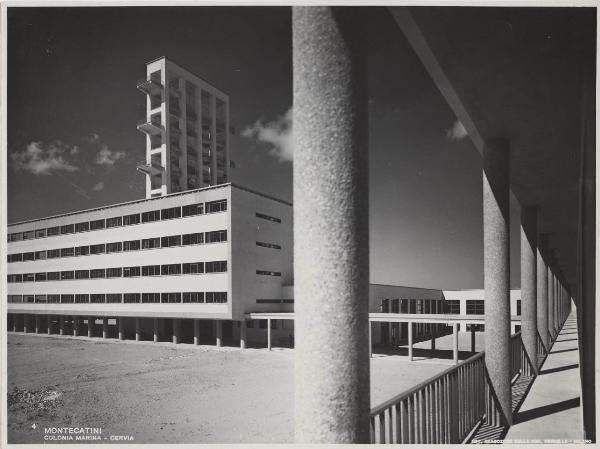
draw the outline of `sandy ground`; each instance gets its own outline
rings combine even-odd
[[[107,340],[67,337],[27,335],[10,333],[8,337],[8,391],[14,393],[8,409],[8,443],[43,443],[45,427],[102,427],[103,444],[111,442],[110,436],[132,436],[135,443],[288,443],[293,441],[293,350],[277,348],[270,352],[265,349],[216,348],[211,346]],[[373,406],[419,383],[449,367],[451,360],[426,358],[428,353],[416,350],[417,362],[408,362],[402,351],[391,355],[375,354],[371,361],[371,400]],[[438,342],[439,355],[447,358],[448,336]],[[429,348],[428,344],[421,342],[420,347]]]

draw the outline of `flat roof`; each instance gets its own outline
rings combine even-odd
[[[174,193],[162,196],[151,198],[146,198],[91,208],[54,215],[16,222],[7,224],[7,227],[36,222],[44,220],[57,218],[84,213],[108,209],[116,207],[153,201],[196,193],[198,192],[212,190],[222,188],[231,187],[246,191],[253,194],[287,205],[291,207],[292,203],[264,194],[230,182],[222,184]]]

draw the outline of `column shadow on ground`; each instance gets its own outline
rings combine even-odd
[[[539,375],[544,375],[568,370],[578,368],[580,364],[572,364],[570,365],[562,366],[554,368],[546,369],[539,372]]]
[[[518,424],[552,414],[580,406],[580,398],[576,397],[571,399],[540,407],[517,413],[514,419],[514,424]]]
[[[413,361],[432,359],[442,359],[453,360],[453,350],[448,350],[436,349],[434,350],[422,348],[413,348]],[[373,356],[385,355],[408,356],[408,348],[402,347],[395,348],[385,347],[376,347],[373,351]],[[459,360],[465,360],[474,355],[471,351],[459,351],[458,356]]]
[[[576,348],[565,349],[561,350],[551,351],[550,354],[555,354],[569,352],[573,351],[577,351],[578,349],[578,347],[574,347]]]

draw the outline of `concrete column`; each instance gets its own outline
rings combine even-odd
[[[64,335],[65,331],[65,326],[64,317],[63,315],[59,315],[59,335]]]
[[[29,317],[27,314],[23,314],[23,333],[28,333],[29,327]]]
[[[194,319],[193,321],[194,331],[194,337],[193,341],[194,345],[199,345],[200,329],[200,322],[198,319]]]
[[[271,342],[271,319],[267,319],[267,347],[269,351],[272,349]]]
[[[108,322],[108,318],[103,318],[102,323],[102,338],[105,339],[108,337],[109,326]]]
[[[459,347],[458,340],[458,325],[457,323],[453,323],[453,360],[454,364],[458,364]]]
[[[246,340],[247,338],[246,333],[247,328],[245,319],[244,319],[240,321],[240,349],[245,349],[246,347]]]
[[[369,358],[373,357],[372,356],[372,324],[369,320],[368,326],[369,342]]]
[[[124,320],[122,317],[118,317],[117,319],[118,323],[118,339],[120,340],[124,340],[125,336],[124,331]]]
[[[35,332],[37,334],[39,334],[40,330],[40,316],[36,314],[35,316],[34,314]]]
[[[173,331],[172,340],[173,344],[178,344],[180,340],[180,319],[173,319]]]
[[[476,352],[476,331],[474,326],[472,324],[471,326],[471,332],[470,330],[471,336],[471,352],[474,353]]]
[[[409,361],[413,361],[413,323],[409,321],[408,326],[408,353]]]
[[[47,333],[49,335],[51,335],[52,331],[52,315],[46,315]]]
[[[549,255],[547,280],[548,286],[548,307],[547,305],[548,313],[547,319],[548,321],[548,331],[553,341],[555,337],[554,324],[554,298],[555,294],[554,281],[554,274],[552,265],[554,261],[553,256],[554,251],[550,250],[548,253]]]
[[[141,339],[141,327],[140,318],[136,317],[135,320],[135,337],[136,341],[140,341]]]
[[[537,262],[537,324],[538,332],[545,348],[549,350],[548,321],[548,271],[545,259],[547,246],[547,234],[540,234],[538,239]]]
[[[216,320],[216,345],[217,347],[221,347],[222,345],[222,321],[220,320]]]
[[[88,317],[88,332],[87,334],[89,338],[93,337],[94,331],[95,320],[94,317]]]
[[[159,323],[158,318],[154,318],[153,321],[153,340],[156,344],[159,340]]]
[[[16,332],[18,331],[18,319],[19,315],[17,314],[13,314],[13,331]]]
[[[78,336],[79,334],[79,320],[80,320],[78,316],[74,316],[72,317],[73,325],[73,336]]]
[[[537,250],[537,207],[533,206],[527,206],[521,208],[521,321],[521,334],[525,350],[534,367],[534,372],[537,373],[537,366],[538,362],[537,355],[537,266],[536,256]]]
[[[293,46],[294,125],[293,130],[294,152],[294,237],[296,317],[295,410],[295,443],[368,443],[370,439],[369,418],[370,398],[369,375],[368,324],[369,249],[368,216],[368,149],[365,24],[364,12],[359,8],[316,6],[296,6],[292,8]]]
[[[509,141],[502,139],[485,142],[483,153],[483,212],[485,315],[485,361],[492,389],[496,393],[498,410],[504,419],[504,424],[512,425],[510,358],[510,315],[509,208]]]

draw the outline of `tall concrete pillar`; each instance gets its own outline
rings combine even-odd
[[[548,271],[545,259],[547,257],[546,253],[547,245],[547,234],[540,234],[538,242],[537,259],[537,318],[538,332],[546,350],[548,350],[550,345],[548,330]]]
[[[368,310],[369,256],[368,217],[368,149],[366,64],[364,14],[359,8],[316,6],[295,6],[292,14],[293,42],[294,126],[294,251],[296,271],[295,287],[296,301],[295,424],[295,443],[368,443],[370,438],[369,419],[370,396],[369,383]]]
[[[172,322],[173,327],[173,331],[172,342],[177,345],[180,341],[180,319],[173,319],[173,324]]]
[[[19,315],[17,314],[13,314],[13,331],[16,332],[18,331],[18,319]]]
[[[125,336],[124,329],[124,319],[123,317],[119,317],[117,318],[118,324],[118,339],[120,340],[124,340]]]
[[[29,317],[27,314],[23,314],[23,333],[28,333],[30,327],[29,324]]]
[[[483,154],[483,216],[484,262],[485,316],[485,346],[486,356],[485,360],[491,388],[495,392],[497,411],[501,420],[507,425],[512,425],[510,358],[510,298],[509,227],[509,141],[502,139],[485,142]]]
[[[34,317],[35,329],[35,333],[39,335],[41,323],[40,322],[41,320],[39,315],[35,313]]]
[[[159,340],[159,335],[160,337],[159,328],[159,320],[158,318],[154,318],[153,321],[153,340],[156,344]]]
[[[88,320],[88,337],[91,338],[94,336],[94,330],[95,322],[95,318],[90,316],[87,320]]]
[[[267,319],[267,347],[269,351],[272,349],[272,345],[271,328],[271,319]]]
[[[102,323],[102,338],[104,339],[108,338],[108,334],[109,328],[108,318],[103,318]]]
[[[222,321],[220,320],[216,320],[216,340],[215,344],[217,347],[221,347],[222,345]]]
[[[135,320],[135,337],[136,341],[140,341],[141,339],[141,327],[140,318],[136,317]]]
[[[537,247],[537,207],[533,206],[526,206],[521,209],[521,318],[521,331],[523,343],[527,354],[533,366],[534,373],[537,373],[537,298],[537,263],[536,259]]]
[[[59,315],[59,335],[61,335],[61,336],[65,334],[65,322],[64,315]]]
[[[246,338],[247,340],[246,331],[247,327],[246,324],[246,320],[244,319],[240,321],[240,348],[245,350],[246,346]]]
[[[554,251],[549,249],[548,254],[548,273],[547,277],[548,289],[548,331],[553,341],[555,337],[554,324],[554,296],[555,296],[553,264],[554,264],[554,259],[553,257]]]
[[[199,345],[200,329],[200,322],[198,319],[194,319],[193,321],[194,331],[194,337],[193,341],[194,345]]]
[[[73,336],[78,336],[79,334],[79,320],[80,322],[79,316],[73,316]]]

